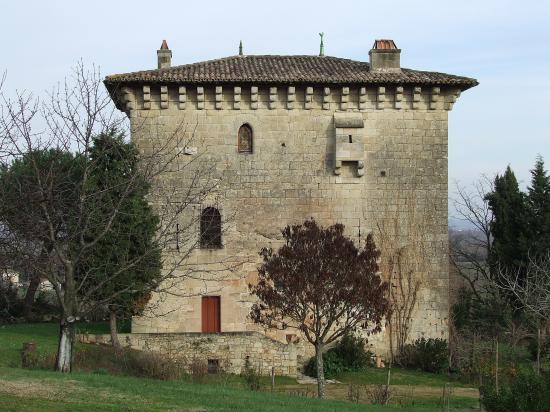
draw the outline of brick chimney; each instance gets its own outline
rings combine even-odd
[[[401,71],[400,64],[400,54],[401,50],[397,48],[393,40],[382,39],[380,40],[375,40],[373,47],[369,52],[370,70],[375,71],[397,72]]]
[[[171,66],[171,61],[172,53],[170,49],[168,47],[166,40],[163,40],[160,49],[158,50],[157,51],[158,69],[170,68]]]

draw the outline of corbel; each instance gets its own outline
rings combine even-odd
[[[161,109],[167,109],[168,107],[168,86],[161,86],[160,89],[160,105]]]
[[[414,87],[413,90],[413,109],[419,109],[420,105],[421,97],[421,87]]]
[[[223,90],[222,86],[215,86],[215,107],[218,111],[219,110],[223,108]]]
[[[360,87],[359,94],[359,109],[362,110],[366,110],[367,108],[367,88],[365,87]]]
[[[313,94],[313,87],[306,87],[305,94],[305,108],[306,110],[310,110],[312,108]]]
[[[132,91],[129,87],[125,87],[123,90],[123,99],[125,104],[125,108],[128,113],[135,109],[134,99]]]
[[[381,110],[384,109],[385,105],[386,95],[386,88],[382,86],[379,86],[377,90],[377,109]]]
[[[287,90],[287,109],[288,109],[292,110],[294,108],[295,96],[295,87],[293,86],[289,86]]]
[[[201,110],[204,109],[204,87],[200,86],[198,86],[197,89],[197,109]]]
[[[187,99],[186,88],[185,86],[180,86],[178,91],[179,95],[178,99],[179,109],[183,110],[184,109],[185,109]]]
[[[330,88],[328,87],[324,87],[323,92],[323,97],[322,106],[323,110],[329,110],[330,108]]]
[[[251,105],[251,109],[256,110],[258,107],[258,87],[256,86],[251,86],[251,99],[250,97]]]
[[[445,110],[452,110],[453,107],[457,100],[460,96],[461,92],[460,90],[456,90],[448,95],[448,96],[445,103]]]
[[[398,86],[396,89],[395,98],[395,109],[402,109],[403,93],[403,88],[402,86]]]
[[[433,87],[431,91],[430,102],[429,108],[430,110],[434,110],[438,108],[438,104],[440,95],[440,87]]]
[[[151,107],[151,101],[150,86],[148,85],[144,85],[143,88],[143,109],[145,110],[149,110]]]
[[[349,87],[342,87],[341,96],[341,110],[345,110],[344,111],[348,109],[349,95]]]
[[[271,109],[275,109],[277,104],[277,87],[270,87],[269,92],[269,108]]]
[[[240,110],[241,94],[241,87],[237,86],[235,86],[234,89],[233,108],[236,110]]]

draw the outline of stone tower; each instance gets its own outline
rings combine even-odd
[[[190,158],[203,153],[216,168],[220,182],[215,195],[194,206],[195,214],[222,222],[223,229],[213,242],[199,242],[189,259],[196,268],[228,258],[241,257],[245,263],[224,277],[209,282],[188,280],[183,288],[189,297],[170,296],[154,301],[163,311],[164,316],[133,318],[133,333],[229,333],[265,333],[249,322],[248,315],[253,299],[248,293],[248,284],[255,281],[259,250],[265,246],[279,246],[281,227],[312,217],[322,224],[344,223],[348,235],[360,243],[368,232],[373,232],[380,247],[382,229],[394,230],[395,240],[388,247],[399,248],[411,241],[424,244],[417,264],[424,273],[411,323],[410,339],[425,336],[446,338],[448,333],[447,176],[448,114],[462,91],[477,85],[476,79],[440,73],[400,68],[400,51],[392,40],[376,40],[369,54],[369,63],[328,56],[241,55],[171,67],[171,52],[164,41],[158,53],[158,69],[108,76],[105,83],[118,108],[130,117],[135,142],[144,153],[183,124],[182,135],[192,135],[194,144],[184,149]],[[387,344],[384,332],[371,341],[382,352]],[[290,332],[278,332],[270,336],[284,343],[293,339]],[[407,235],[421,226],[420,238],[411,240]],[[205,234],[197,226],[196,238]],[[187,178],[182,171],[181,183]]]

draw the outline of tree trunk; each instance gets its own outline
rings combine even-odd
[[[540,322],[537,326],[537,375],[541,376],[540,375],[541,369],[541,331]]]
[[[63,316],[60,325],[60,333],[56,363],[56,370],[65,373],[69,373],[72,371],[72,367],[74,352],[74,343],[76,335],[75,330],[75,318],[71,316]]]
[[[110,310],[109,322],[110,330],[111,342],[113,347],[118,348],[120,347],[120,343],[118,339],[117,326],[117,316],[115,311],[111,309]]]
[[[318,393],[318,398],[325,398],[325,384],[324,371],[323,356],[322,358],[323,350],[323,345],[315,345],[316,353],[317,371]]]
[[[71,261],[66,261],[65,264],[66,269],[62,305],[62,314],[60,322],[60,332],[56,364],[56,370],[60,372],[67,373],[72,371],[74,352],[74,345],[76,337],[75,326],[78,319],[77,313],[77,298],[74,277],[74,268]]]
[[[495,339],[495,344],[496,348],[495,353],[495,385],[497,396],[499,393],[499,341],[497,336]]]
[[[26,320],[30,319],[32,308],[35,298],[36,293],[40,284],[40,275],[33,274],[30,279],[29,285],[24,298],[23,309],[23,314]]]

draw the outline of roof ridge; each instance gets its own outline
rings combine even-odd
[[[369,64],[368,62],[346,58],[334,56],[302,55],[293,55],[259,54],[244,54],[242,55],[237,55],[227,56],[215,59],[212,59],[172,66],[171,68],[174,68],[198,64],[203,64],[220,61],[223,61],[231,59],[244,59],[252,57],[259,57],[270,58],[274,57],[291,58],[305,58],[328,59],[332,59]]]

